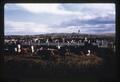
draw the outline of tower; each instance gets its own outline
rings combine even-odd
[[[80,34],[80,30],[78,30],[78,34]]]

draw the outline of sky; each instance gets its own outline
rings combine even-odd
[[[5,35],[34,35],[38,34],[55,33],[72,33],[74,32],[77,33],[79,29],[81,33],[92,34],[114,33],[115,33],[115,4],[111,3],[16,3],[9,3],[4,5],[4,21],[5,31]]]

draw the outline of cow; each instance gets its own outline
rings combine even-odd
[[[51,60],[51,58],[53,55],[51,51],[51,50],[43,48],[42,46],[41,48],[37,50],[37,55],[40,55],[41,59],[45,60],[49,60],[47,61]]]

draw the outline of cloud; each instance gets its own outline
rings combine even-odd
[[[81,17],[77,18],[74,18],[70,20],[64,21],[60,24],[58,24],[64,26],[62,27],[67,26],[79,26],[84,25],[82,26],[90,24],[88,25],[91,25],[105,24],[115,24],[115,16],[113,15],[114,16],[109,15],[104,17],[98,17],[100,16],[96,17],[98,16],[94,17],[89,17],[85,18]]]
[[[6,34],[8,32],[17,32],[30,33],[30,32],[35,33],[43,33],[46,32],[44,33],[49,32],[47,31],[51,29],[46,26],[48,25],[38,24],[37,24],[33,22],[27,22],[13,21],[5,21],[5,28],[6,26],[5,30]]]
[[[78,12],[74,12],[74,13],[70,11],[64,10],[60,8],[60,4],[50,4],[52,3],[48,4],[47,3],[45,4],[36,4],[38,3],[34,4],[30,3],[28,4],[15,4],[18,6],[30,12],[35,14],[46,13],[56,14],[61,15],[79,15],[82,13]]]
[[[82,18],[82,20],[78,18],[67,21],[65,21],[60,24],[55,26],[55,27],[59,27],[65,29],[67,28],[68,29],[67,27],[74,27],[75,28],[70,30],[70,28],[69,28],[69,32],[74,31],[72,32],[77,32],[80,28],[82,34],[83,33],[106,33],[104,32],[109,33],[111,33],[109,32],[115,33],[115,17],[111,18],[113,17],[106,16],[108,17],[98,17],[91,19],[85,19],[83,20]]]
[[[51,14],[56,15],[58,15],[58,18],[64,16],[64,15],[67,16],[71,16],[72,20],[74,18],[72,17],[79,18],[82,20],[87,19],[85,20],[90,19],[92,19],[98,17],[115,16],[115,4],[107,3],[97,3],[81,4],[83,3],[79,4],[77,3],[61,4],[45,3],[33,3],[35,4],[31,3],[20,3],[18,4],[6,4],[5,7],[6,9],[4,10],[9,9],[13,10],[15,9],[19,11],[22,10],[26,11],[30,13],[36,14],[36,16],[43,14],[47,14],[46,13],[50,15],[51,17]],[[21,13],[22,15],[22,12]]]
[[[10,34],[14,34],[12,35],[22,33],[19,35],[24,35],[32,33],[32,34],[36,34],[51,33],[63,33],[67,32],[68,33],[77,32],[78,29],[74,29],[76,28],[73,26],[69,26],[65,28],[59,28],[61,27],[55,28],[47,25],[37,24],[33,22],[22,22],[18,21],[20,22],[16,21],[6,21],[5,24],[5,28],[6,26],[5,31],[5,35]]]
[[[114,33],[115,29],[115,24],[110,24],[94,25],[90,25],[92,26],[88,25],[88,27],[86,24],[86,27],[81,26],[77,27],[73,26],[66,26],[66,28],[59,27],[57,28],[52,27],[47,25],[39,24],[32,22],[22,22],[18,21],[20,22],[16,21],[6,21],[5,24],[5,28],[6,26],[5,31],[5,35],[9,35],[10,34],[15,35],[17,34],[24,35],[28,34],[27,35],[37,34],[52,33],[69,33],[78,32],[79,29],[81,32],[82,33],[100,33],[109,32],[107,33],[111,32]]]
[[[79,4],[68,4],[64,5],[63,3],[62,7],[63,9],[75,12],[77,11],[78,12],[82,12],[85,16],[87,14],[94,15],[105,16],[109,14],[115,15],[115,4],[111,3],[83,3]]]
[[[80,4],[76,3],[62,4],[57,4],[49,3],[51,4],[45,3],[46,4],[40,3],[42,4],[34,3],[35,4],[31,3],[13,4],[10,3],[5,5],[5,34],[32,34],[51,33],[57,33],[66,32],[68,33],[77,32],[79,28],[80,29],[82,33],[94,33],[111,32],[115,32],[115,4],[110,4],[112,3],[106,4],[102,3],[98,4],[97,3],[93,4]],[[14,11],[16,12],[11,12]]]
[[[4,9],[8,11],[9,10],[21,10],[21,7],[18,6],[14,4],[8,3],[7,2],[4,6]]]
[[[103,17],[110,15],[115,15],[115,4],[109,4],[111,3],[107,4],[103,3],[96,4],[98,3],[86,4],[53,4],[49,3],[48,5],[48,3],[44,4],[37,4],[39,3],[33,4],[31,3],[27,4],[23,3],[25,4],[17,4],[15,5],[24,9],[29,12],[36,14],[45,13],[53,14],[62,15],[76,15],[76,17],[81,17],[83,19],[87,19],[98,16]]]

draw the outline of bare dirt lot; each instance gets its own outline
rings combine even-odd
[[[86,78],[91,79],[92,79],[92,82],[96,82],[96,78],[97,80],[100,78],[108,78],[110,79],[116,77],[117,71],[117,64],[116,59],[117,59],[114,52],[104,49],[100,49],[97,55],[95,53],[90,55],[90,56],[74,54],[75,53],[69,53],[71,54],[66,53],[64,58],[58,55],[56,55],[48,60],[41,58],[41,56],[39,55],[35,55],[31,56],[30,54],[21,54],[17,55],[13,54],[3,55],[3,60],[4,60],[2,64],[3,69],[2,71],[3,75],[1,75],[5,78],[13,78],[22,79],[23,82],[29,81],[33,82],[34,81],[38,82],[37,81],[33,79],[44,78],[64,78],[81,78],[85,82],[89,82],[89,80],[86,81]],[[32,79],[34,80],[29,80]],[[55,79],[54,82],[56,81]],[[43,79],[42,81],[44,81]]]

